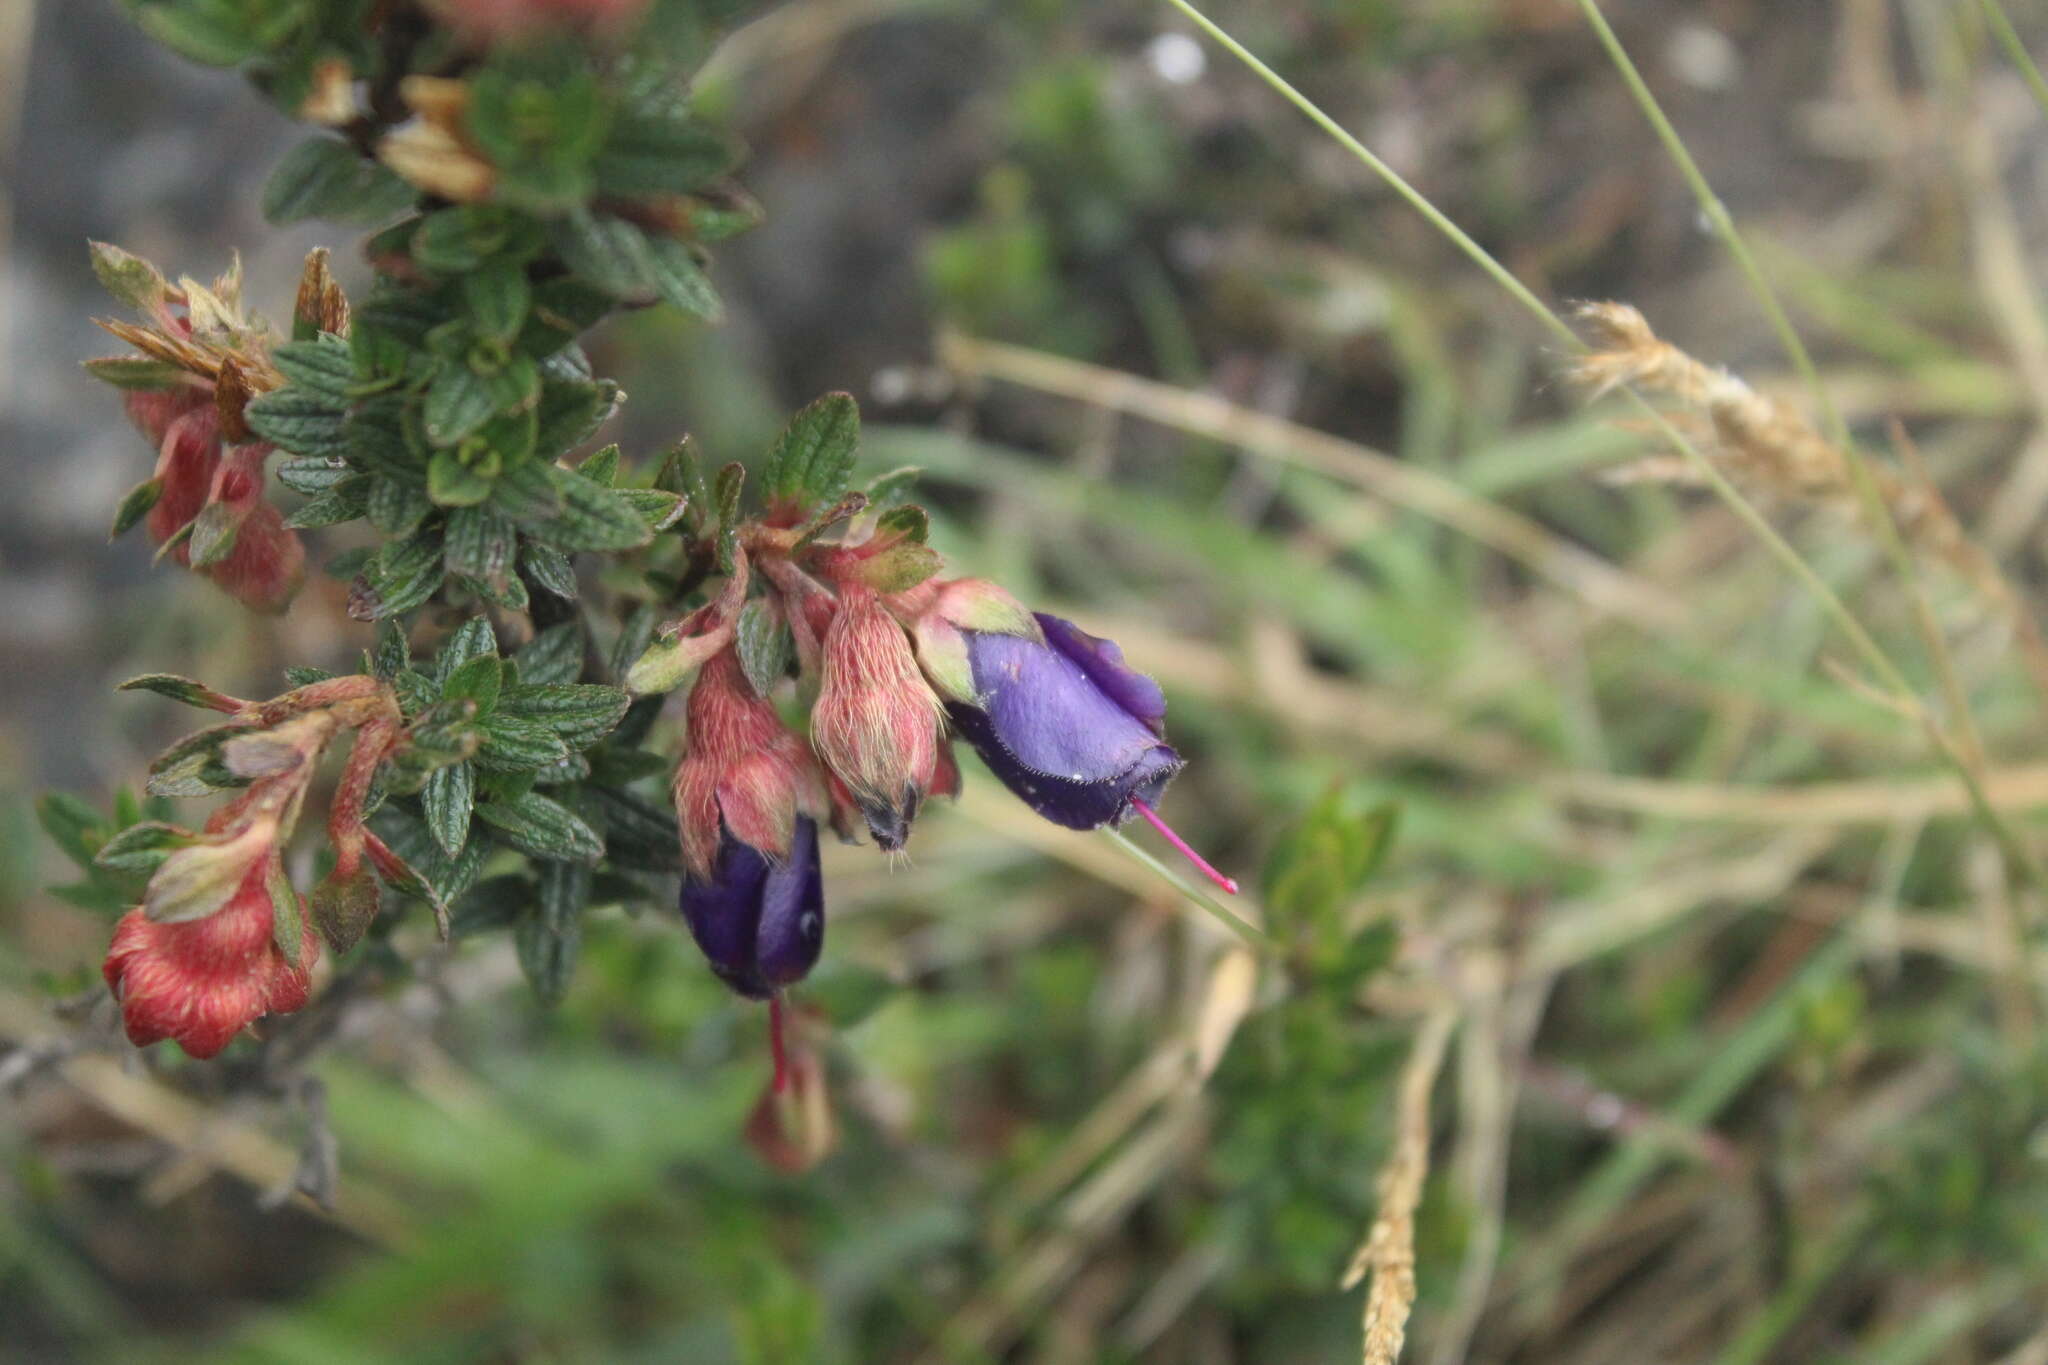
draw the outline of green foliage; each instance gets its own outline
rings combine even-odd
[[[52,894],[82,908],[111,915],[139,904],[149,874],[172,845],[162,837],[172,807],[160,797],[139,798],[124,787],[115,792],[111,813],[104,815],[80,798],[65,792],[51,792],[37,803],[36,814],[43,831],[83,875],[80,880],[48,888]]]

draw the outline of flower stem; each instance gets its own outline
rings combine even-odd
[[[769,998],[769,1033],[773,1070],[772,1091],[777,1094],[787,1093],[790,1077],[785,1042],[785,1020],[782,996],[779,992]]]

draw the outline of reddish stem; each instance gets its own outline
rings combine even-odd
[[[788,1089],[790,1077],[785,1041],[785,1023],[782,996],[778,993],[769,998],[769,1030],[773,1071],[772,1089],[775,1094],[785,1093]]]
[[[1164,822],[1146,802],[1133,798],[1131,803],[1137,812],[1208,879],[1226,893],[1236,895],[1240,889],[1235,880],[1222,874],[1196,852]]]

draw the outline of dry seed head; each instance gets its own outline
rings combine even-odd
[[[1593,349],[1567,366],[1567,377],[1595,398],[1623,385],[1676,402],[1666,417],[1743,491],[1858,518],[1861,512],[1846,453],[1823,436],[1794,406],[1760,393],[1727,370],[1707,365],[1657,335],[1638,309],[1622,303],[1594,302],[1575,311]],[[1966,537],[1939,491],[1924,479],[1910,482],[1887,470],[1871,470],[1877,493],[1903,538],[1918,551],[1947,564],[1999,606],[2010,607],[2013,598],[1994,567]],[[1611,481],[1699,484],[1703,478],[1689,460],[1660,454],[1613,471]]]

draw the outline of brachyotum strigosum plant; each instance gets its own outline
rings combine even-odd
[[[980,579],[947,577],[903,470],[855,487],[859,418],[852,398],[833,393],[797,413],[749,482],[741,463],[706,471],[686,442],[645,462],[586,447],[621,398],[592,368],[577,338],[614,312],[660,302],[715,319],[706,249],[759,217],[729,176],[737,149],[690,108],[686,83],[742,0],[130,0],[139,23],[187,57],[243,70],[265,97],[321,130],[288,154],[263,192],[273,222],[323,216],[366,224],[370,285],[346,298],[322,251],[308,258],[289,323],[276,329],[246,311],[238,265],[210,284],[175,278],[112,245],[92,248],[99,278],[132,316],[102,323],[131,350],[87,366],[116,387],[156,461],[115,513],[116,535],[141,523],[157,551],[256,612],[287,611],[319,540],[347,528],[323,570],[346,584],[347,613],[368,628],[361,669],[344,677],[297,667],[278,697],[248,701],[163,673],[128,683],[220,714],[151,765],[154,797],[219,799],[196,829],[126,802],[108,824],[66,797],[45,802],[45,823],[89,873],[72,898],[124,909],[103,968],[131,1039],[211,1058],[260,1017],[297,1012],[320,992],[316,969],[389,934],[388,896],[426,903],[444,936],[509,928],[538,994],[558,999],[574,969],[587,905],[679,903],[683,920],[720,979],[771,1006],[776,1078],[748,1130],[772,1162],[800,1167],[830,1144],[816,1014],[806,1009],[785,1033],[781,997],[818,962],[827,926],[820,835],[902,850],[928,799],[959,791],[958,739],[1035,812],[1075,830],[1146,819],[1185,852],[1154,809],[1184,760],[1164,739],[1162,691],[1111,644]],[[305,894],[292,883],[292,842],[328,752],[346,753],[323,813],[329,862]],[[652,748],[667,695],[687,685],[679,756]]]

